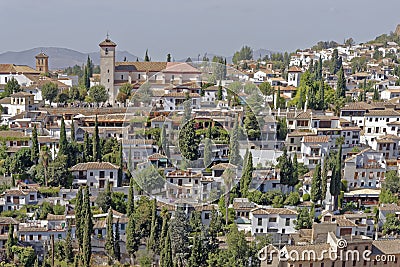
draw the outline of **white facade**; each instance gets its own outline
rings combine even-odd
[[[98,188],[105,188],[107,181],[109,181],[112,187],[118,187],[118,171],[119,167],[113,164],[106,162],[99,163],[97,162],[89,162],[87,163],[80,163],[76,165],[71,168],[72,175],[74,176],[73,185],[78,186],[83,185],[87,185],[91,187]]]

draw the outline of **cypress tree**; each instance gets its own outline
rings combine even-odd
[[[93,227],[92,216],[90,205],[90,199],[89,190],[88,186],[85,187],[84,202],[83,209],[83,213],[85,217],[84,223],[83,242],[83,254],[83,261],[84,267],[90,267],[91,253],[92,253],[91,248],[91,235],[93,231]]]
[[[101,156],[101,151],[99,134],[98,123],[97,114],[96,116],[95,123],[95,127],[93,137],[92,136],[93,142],[92,140],[93,146],[93,161],[101,161],[102,157]]]
[[[162,255],[163,255],[162,259],[160,259],[160,266],[163,267],[173,267],[172,254],[172,249],[171,242],[170,231],[167,231]]]
[[[129,217],[133,214],[135,210],[134,203],[134,189],[133,185],[134,181],[133,178],[131,178],[130,183],[128,194],[127,209],[127,216]]]
[[[91,144],[88,132],[85,132],[84,135],[83,152],[83,160],[84,162],[88,162],[91,161],[92,155],[92,154]]]
[[[115,257],[119,262],[121,259],[121,250],[119,240],[120,242],[120,228],[119,219],[118,219],[116,224],[115,233],[115,238],[114,251]]]
[[[121,186],[123,178],[123,172],[124,164],[123,157],[123,153],[122,140],[121,143],[119,145],[119,163],[118,176],[117,185],[118,187]]]
[[[192,161],[198,159],[198,143],[196,139],[196,135],[193,120],[189,120],[183,127],[180,132],[179,135],[179,147],[183,158],[188,159],[186,160]]]
[[[8,237],[5,245],[6,249],[6,253],[7,259],[11,260],[9,261],[13,260],[13,255],[12,247],[16,245],[16,240],[14,237],[14,225],[10,224],[9,226]]]
[[[83,205],[83,197],[82,186],[80,186],[76,197],[75,214],[76,233],[76,237],[78,241],[79,249],[80,252],[82,250],[83,238],[84,222]]]
[[[163,125],[162,128],[160,137],[161,149],[161,153],[167,157],[169,160],[170,156],[170,152],[168,140],[167,138],[165,125]]]
[[[139,241],[138,235],[135,230],[135,218],[134,213],[130,214],[127,226],[126,233],[126,249],[129,255],[131,260],[132,265],[135,257],[135,253],[138,251],[139,245],[140,239]]]
[[[114,242],[113,221],[113,215],[111,207],[110,209],[109,207],[106,225],[106,232],[105,249],[109,257],[113,259],[115,257],[114,250]]]
[[[73,119],[72,118],[71,127],[71,141],[74,142],[75,142],[76,138],[75,140],[75,127]]]
[[[244,127],[249,140],[257,140],[261,135],[260,127],[259,127],[257,119],[251,108],[247,106],[246,109],[245,117],[244,122]]]
[[[240,181],[240,192],[242,197],[247,197],[248,192],[250,185],[252,181],[253,167],[253,163],[252,154],[253,153],[249,152],[246,160],[246,164]],[[229,203],[226,203],[226,208],[228,207]]]
[[[171,62],[171,54],[168,53],[167,56],[167,62]]]
[[[106,186],[104,193],[105,197],[104,204],[104,208],[103,212],[107,211],[111,208],[112,200],[111,184],[110,183],[107,179]]]
[[[286,147],[283,148],[283,153],[278,159],[278,164],[280,171],[280,183],[288,186],[294,183],[293,174],[293,169],[290,159],[289,161],[290,157],[288,156]]]
[[[217,100],[223,100],[223,93],[222,86],[221,83],[218,87],[217,96]]]
[[[321,171],[321,180],[322,178],[321,185],[321,197],[323,201],[326,197],[327,189],[327,183],[328,177],[327,179],[328,167],[328,161],[325,156],[325,158],[323,160],[323,167]]]
[[[239,150],[239,139],[238,124],[238,120],[236,116],[235,115],[235,119],[234,124],[230,138],[229,160],[229,163],[239,166],[242,161]]]
[[[71,224],[68,220],[67,225],[68,223],[67,229],[67,233],[65,242],[65,246],[64,250],[65,254],[65,258],[67,262],[68,263],[72,263],[74,260],[73,249],[71,231]]]
[[[280,86],[278,86],[278,89],[276,97],[275,109],[281,108],[281,104],[282,100],[281,99],[281,95],[280,97],[281,93]]]
[[[344,97],[345,97],[346,87],[346,81],[345,79],[343,67],[341,67],[338,72],[337,75],[337,83],[336,94],[337,98]]]
[[[147,250],[151,250],[150,249],[154,252],[158,251],[157,250],[157,245],[156,238],[158,225],[157,224],[158,221],[157,216],[157,208],[156,203],[157,201],[155,197],[152,204],[152,205],[151,230],[149,238],[147,244]]]
[[[319,164],[317,164],[313,175],[311,189],[311,199],[314,203],[318,203],[318,201],[320,201],[322,197],[321,177],[321,165]]]
[[[151,61],[150,60],[149,56],[148,55],[148,49],[146,49],[144,61],[147,62]]]
[[[59,147],[59,151],[58,153],[63,155],[68,156],[68,142],[66,137],[66,133],[65,126],[64,118],[62,116],[61,123],[60,132]]]
[[[204,142],[204,158],[203,156],[204,167],[206,168],[210,166],[210,164],[212,164],[213,157],[212,150],[212,143],[210,138],[206,138]]]
[[[202,266],[202,264],[204,264],[203,250],[204,250],[202,243],[202,237],[201,239],[200,235],[195,235],[193,238],[193,244],[191,250],[190,256],[188,262],[188,266],[191,267],[195,267]]]
[[[159,241],[159,246],[158,251],[160,251],[160,258],[162,258],[162,253],[164,252],[163,250],[168,229],[168,223],[169,215],[167,211],[165,209],[161,211],[162,222],[162,226]],[[161,260],[160,261],[161,263]]]
[[[317,80],[322,80],[323,76],[323,64],[321,56],[319,58],[317,73]]]
[[[128,170],[131,171],[132,171],[134,166],[133,167],[132,156],[132,147],[130,144],[128,155]]]
[[[373,99],[374,102],[379,101],[380,97],[379,91],[376,87],[374,90]]]
[[[341,171],[342,173],[341,164],[342,145],[341,143],[338,152],[336,156],[335,165],[332,171],[332,175],[330,185],[330,192],[334,199],[334,209],[337,210],[338,206],[338,197],[340,193],[341,189],[341,175],[342,177]]]
[[[319,101],[319,107],[321,110],[325,110],[325,99],[324,90],[325,90],[324,86],[324,82],[321,80],[320,84],[319,93],[320,98]]]
[[[298,177],[298,166],[297,153],[295,153],[293,159],[293,161],[291,163],[291,168],[292,172],[290,176],[289,185],[293,191],[294,185],[295,187],[298,183],[299,182]]]
[[[32,140],[31,155],[31,161],[34,162],[35,166],[38,162],[39,154],[39,149],[38,136],[37,131],[36,124],[34,124],[34,129],[33,127],[31,142]]]

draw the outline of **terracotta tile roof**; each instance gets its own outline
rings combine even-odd
[[[199,98],[200,96],[199,94],[195,93],[190,93],[188,94],[184,92],[169,92],[171,93],[167,93],[162,96],[165,97],[175,97],[186,98],[188,96],[192,98]]]
[[[189,171],[183,170],[174,170],[176,171],[172,171],[168,173],[167,173],[166,177],[177,177],[181,178],[185,177],[189,178],[196,177],[201,177],[202,175],[201,173],[197,173]]]
[[[151,145],[155,143],[155,141],[151,139],[122,139],[122,143],[125,145]]]
[[[116,71],[121,70],[126,70],[128,66],[128,71],[145,72],[160,72],[167,68],[167,62],[116,62]]]
[[[286,215],[297,215],[297,213],[296,211],[285,208],[257,208],[250,211],[255,215],[267,215],[271,214]]]
[[[367,103],[363,102],[351,102],[347,104],[340,110],[367,110],[372,109],[375,107]]]
[[[400,211],[400,206],[399,206],[396,204],[381,204],[381,207],[380,205],[379,210],[386,211]]]
[[[234,210],[251,210],[255,208],[255,204],[252,202],[234,202],[233,205]]]
[[[159,116],[154,118],[149,121],[154,122],[161,122],[168,121],[172,121],[171,119],[163,115],[161,115]]]
[[[100,46],[113,46],[113,47],[117,46],[116,43],[115,43],[109,39],[107,38],[98,45]]]
[[[29,193],[24,192],[23,190],[17,189],[8,189],[10,190],[6,190],[4,193],[5,195],[14,196],[24,196],[28,194]]]
[[[66,216],[64,215],[60,215],[48,214],[46,219],[50,221],[61,221],[66,220]]]
[[[329,142],[329,137],[327,136],[304,136],[303,141],[305,143],[325,143]]]
[[[211,167],[211,169],[216,170],[214,169],[219,170],[232,169],[236,169],[237,167],[238,166],[228,163],[221,163],[217,164]]]
[[[340,216],[335,216],[336,222],[339,227],[356,227],[357,225],[353,222],[352,221],[341,216],[339,217]]]
[[[187,63],[171,62],[167,62],[167,66],[166,67],[163,71],[163,73],[194,73],[198,74],[202,73],[200,71],[189,64]]]
[[[293,137],[298,137],[307,135],[316,136],[316,134],[312,132],[298,131],[296,130],[288,134],[289,138],[290,136]]]
[[[9,130],[7,131],[0,131],[0,139],[3,138],[25,138],[29,139],[30,138],[23,133],[24,132],[16,131]]]
[[[87,163],[79,163],[74,166],[69,170],[73,171],[77,171],[96,170],[109,170],[118,169],[120,168],[116,165],[112,164],[108,162],[89,162]]]
[[[7,225],[11,224],[15,225],[19,224],[19,222],[13,218],[11,217],[0,217],[0,225]]]
[[[199,205],[194,207],[196,211],[210,211],[214,210],[216,211],[218,210],[218,206],[216,205],[209,204],[205,204],[203,205]]]
[[[302,71],[299,67],[295,66],[291,66],[288,70],[288,72],[302,72]]]
[[[41,73],[32,68],[28,66],[24,65],[5,64],[0,64],[0,73],[7,73],[5,74],[14,73],[22,73],[39,74]]]
[[[49,230],[45,227],[20,227],[19,230],[19,232],[29,232],[27,233],[32,232],[46,232]]]
[[[11,102],[11,97],[6,97],[2,99],[0,99],[0,104],[10,104]]]
[[[395,239],[391,240],[376,240],[372,241],[373,249],[374,251],[374,248],[378,250],[383,254],[388,255],[398,255],[400,251],[400,239]]]
[[[163,158],[164,159],[168,158],[168,157],[163,155],[159,153],[155,153],[149,156],[148,157],[149,160],[154,160]]]
[[[396,116],[394,117],[400,116],[400,113],[396,111],[389,109],[385,109],[387,110],[370,110],[367,114],[366,112],[366,116]]]

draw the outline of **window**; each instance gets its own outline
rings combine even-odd
[[[108,48],[106,48],[105,51],[105,55],[108,55]]]
[[[258,218],[258,224],[256,225],[261,226],[262,226],[262,218]]]
[[[113,178],[114,174],[113,172],[110,172],[110,179],[111,179],[115,178],[114,177]]]
[[[290,226],[290,218],[286,218],[285,222],[285,226]]]
[[[92,176],[93,176],[93,172],[90,172],[89,175]]]
[[[204,218],[206,219],[204,220],[209,220],[209,216],[210,218],[209,214],[210,215],[209,213],[205,213]]]
[[[121,80],[123,80],[123,75],[121,75]]]
[[[100,178],[105,178],[105,171],[100,171]]]
[[[277,222],[277,218],[269,218],[269,222],[271,223],[272,222]]]
[[[120,226],[121,230],[125,230],[125,224],[120,224]]]

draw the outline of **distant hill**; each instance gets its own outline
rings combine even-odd
[[[0,63],[11,63],[19,65],[28,65],[35,68],[35,56],[42,51],[49,56],[49,65],[50,69],[60,69],[76,65],[81,65],[86,63],[87,58],[88,54],[96,66],[100,63],[100,56],[99,52],[84,53],[69,49],[65,48],[51,47],[40,47],[18,52],[11,52],[11,51],[0,54]],[[137,58],[138,57],[126,51],[117,51],[116,58],[117,61],[123,61],[125,57],[129,61],[136,61]]]

